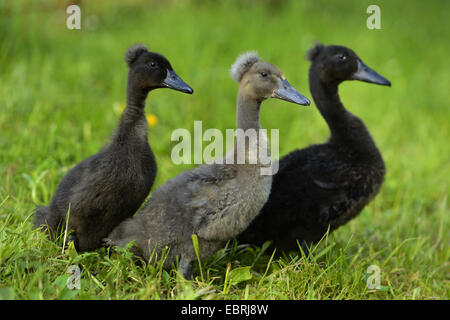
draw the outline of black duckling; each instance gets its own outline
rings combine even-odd
[[[231,239],[244,230],[259,212],[268,198],[273,176],[260,174],[262,167],[271,170],[271,165],[266,136],[264,134],[257,139],[245,144],[245,164],[235,164],[238,155],[237,141],[232,152],[213,164],[205,164],[191,170],[185,171],[168,181],[153,193],[149,200],[136,216],[121,223],[104,241],[107,246],[124,246],[133,240],[136,246],[134,252],[148,260],[153,252],[158,256],[166,246],[170,249],[164,265],[168,266],[179,258],[181,272],[187,278],[191,278],[191,262],[196,259],[191,236],[195,233],[198,237],[200,254],[202,259],[212,255],[226,241]],[[277,98],[304,105],[309,105],[309,101],[294,89],[287,81],[279,69],[269,63],[260,61],[256,53],[250,52],[238,57],[231,69],[232,78],[240,84],[237,100],[237,128],[244,130],[260,130],[259,114],[262,101],[271,97]],[[263,162],[259,157],[253,164],[249,164],[249,153],[261,154],[262,150],[267,156]]]
[[[310,50],[307,57],[312,63],[309,70],[309,86],[316,105],[330,128],[331,135],[327,143],[310,146],[304,149],[294,151],[279,160],[279,172],[274,177],[270,196],[261,213],[243,233],[237,237],[238,242],[259,245],[271,239],[272,245],[282,251],[286,251],[298,249],[297,240],[305,250],[308,245],[318,242],[326,233],[329,227],[331,232],[358,215],[363,208],[373,199],[378,192],[385,176],[385,166],[381,155],[364,123],[357,117],[345,109],[339,98],[337,85],[346,80],[358,80],[377,84],[391,86],[390,82],[365,65],[362,61],[351,49],[341,46],[326,46],[319,44]]]
[[[145,114],[145,101],[150,91],[159,88],[169,88],[190,94],[194,91],[176,74],[168,60],[160,54],[151,52],[143,45],[134,45],[126,52],[125,59],[129,67],[126,106],[111,142],[98,153],[89,157],[77,165],[66,174],[58,186],[49,207],[37,207],[34,219],[35,226],[47,231],[52,238],[66,226],[66,216],[69,211],[68,231],[73,231],[71,237],[78,251],[92,250],[101,247],[103,238],[109,234],[115,226],[135,213],[148,195],[154,181],[157,169],[155,159],[147,140],[148,126]]]

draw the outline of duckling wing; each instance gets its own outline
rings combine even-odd
[[[204,239],[211,240],[227,240],[236,235],[233,230],[234,228],[231,224],[239,222],[232,220],[232,213],[239,208],[240,198],[239,186],[236,181],[237,171],[235,167],[230,165],[213,164],[199,167],[192,171],[188,185],[191,197],[188,204],[194,213],[193,222],[194,232]]]
[[[310,186],[315,190],[316,198],[322,199],[320,203],[319,223],[326,226],[331,225],[332,227],[339,226],[355,216],[371,199],[375,182],[371,180],[370,176],[364,174],[364,172],[343,162],[333,161],[324,166],[317,166],[307,174],[310,181]]]

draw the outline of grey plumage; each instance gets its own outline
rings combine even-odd
[[[232,65],[230,69],[230,75],[234,81],[238,82],[241,81],[243,75],[258,61],[259,61],[259,57],[256,51],[249,51],[239,55],[235,62]]]
[[[145,102],[147,95],[150,90],[162,87],[167,74],[172,68],[169,62],[161,55],[147,51],[146,47],[142,45],[130,47],[125,56],[125,60],[130,68],[128,76],[127,93],[127,104],[111,142],[98,153],[86,159],[77,165],[64,176],[57,188],[49,206],[45,207],[37,207],[34,219],[35,226],[47,231],[52,238],[56,237],[66,225],[66,216],[69,212],[68,230],[73,232],[72,239],[74,239],[76,248],[81,251],[92,250],[101,246],[103,238],[119,223],[135,213],[147,196],[156,176],[156,165],[155,158],[147,142],[147,133],[148,129],[145,114]]]
[[[148,260],[153,251],[159,255],[165,246],[169,248],[169,253],[165,262],[168,266],[179,257],[181,270],[186,277],[190,276],[190,265],[196,258],[191,238],[192,234],[198,235],[201,259],[213,254],[225,242],[243,231],[259,212],[269,196],[272,179],[271,175],[261,175],[261,168],[266,167],[261,160],[253,164],[247,163],[251,150],[259,153],[265,150],[269,156],[267,140],[264,135],[245,146],[246,164],[236,164],[226,160],[236,160],[235,149],[226,156],[223,164],[217,163],[205,165],[186,171],[171,179],[154,192],[149,200],[136,216],[123,222],[105,239],[108,246],[125,246],[132,241],[136,243],[135,252]],[[274,91],[282,85],[282,73],[271,64],[254,59],[250,66],[247,60],[245,73],[241,74],[237,105],[237,127],[244,130],[253,129],[260,130],[259,117],[260,105],[262,101],[272,96]],[[263,78],[262,72],[267,73]]]

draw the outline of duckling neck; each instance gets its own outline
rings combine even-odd
[[[130,148],[142,145],[143,143],[147,144],[147,137],[148,127],[145,115],[145,101],[149,91],[139,88],[129,81],[127,88],[127,93],[126,106],[120,119],[118,128],[114,136],[113,140],[116,144]]]
[[[312,96],[317,107],[330,128],[331,135],[330,142],[340,143],[344,143],[365,152],[369,149],[376,148],[370,134],[362,121],[357,117],[345,109],[339,97],[338,90],[338,81],[324,82],[320,80],[317,72],[311,67],[309,74],[309,83]]]
[[[245,94],[245,89],[239,91],[237,101],[236,124],[237,131],[236,134],[236,140],[233,154],[235,163],[243,163],[239,161],[245,161],[245,164],[254,164],[258,166],[264,165],[264,166],[270,163],[270,152],[266,135],[261,129],[260,122],[260,112],[261,100],[254,99],[250,96]]]
[[[236,124],[237,129],[241,129],[243,130],[252,129],[258,130],[261,128],[260,123],[260,111],[261,101],[258,101],[244,94],[240,91],[238,95],[237,101]]]

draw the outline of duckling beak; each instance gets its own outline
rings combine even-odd
[[[370,68],[366,65],[360,60],[358,60],[358,67],[357,71],[353,74],[351,79],[354,80],[358,80],[366,82],[371,83],[382,85],[391,86],[391,82]]]
[[[296,89],[292,87],[286,79],[281,80],[281,84],[280,88],[279,88],[273,92],[271,97],[274,98],[283,100],[301,105],[309,106],[310,102],[306,97],[299,93]]]
[[[166,78],[162,81],[163,86],[172,89],[186,93],[191,94],[193,93],[193,89],[188,85],[172,70],[167,70],[167,74]]]

